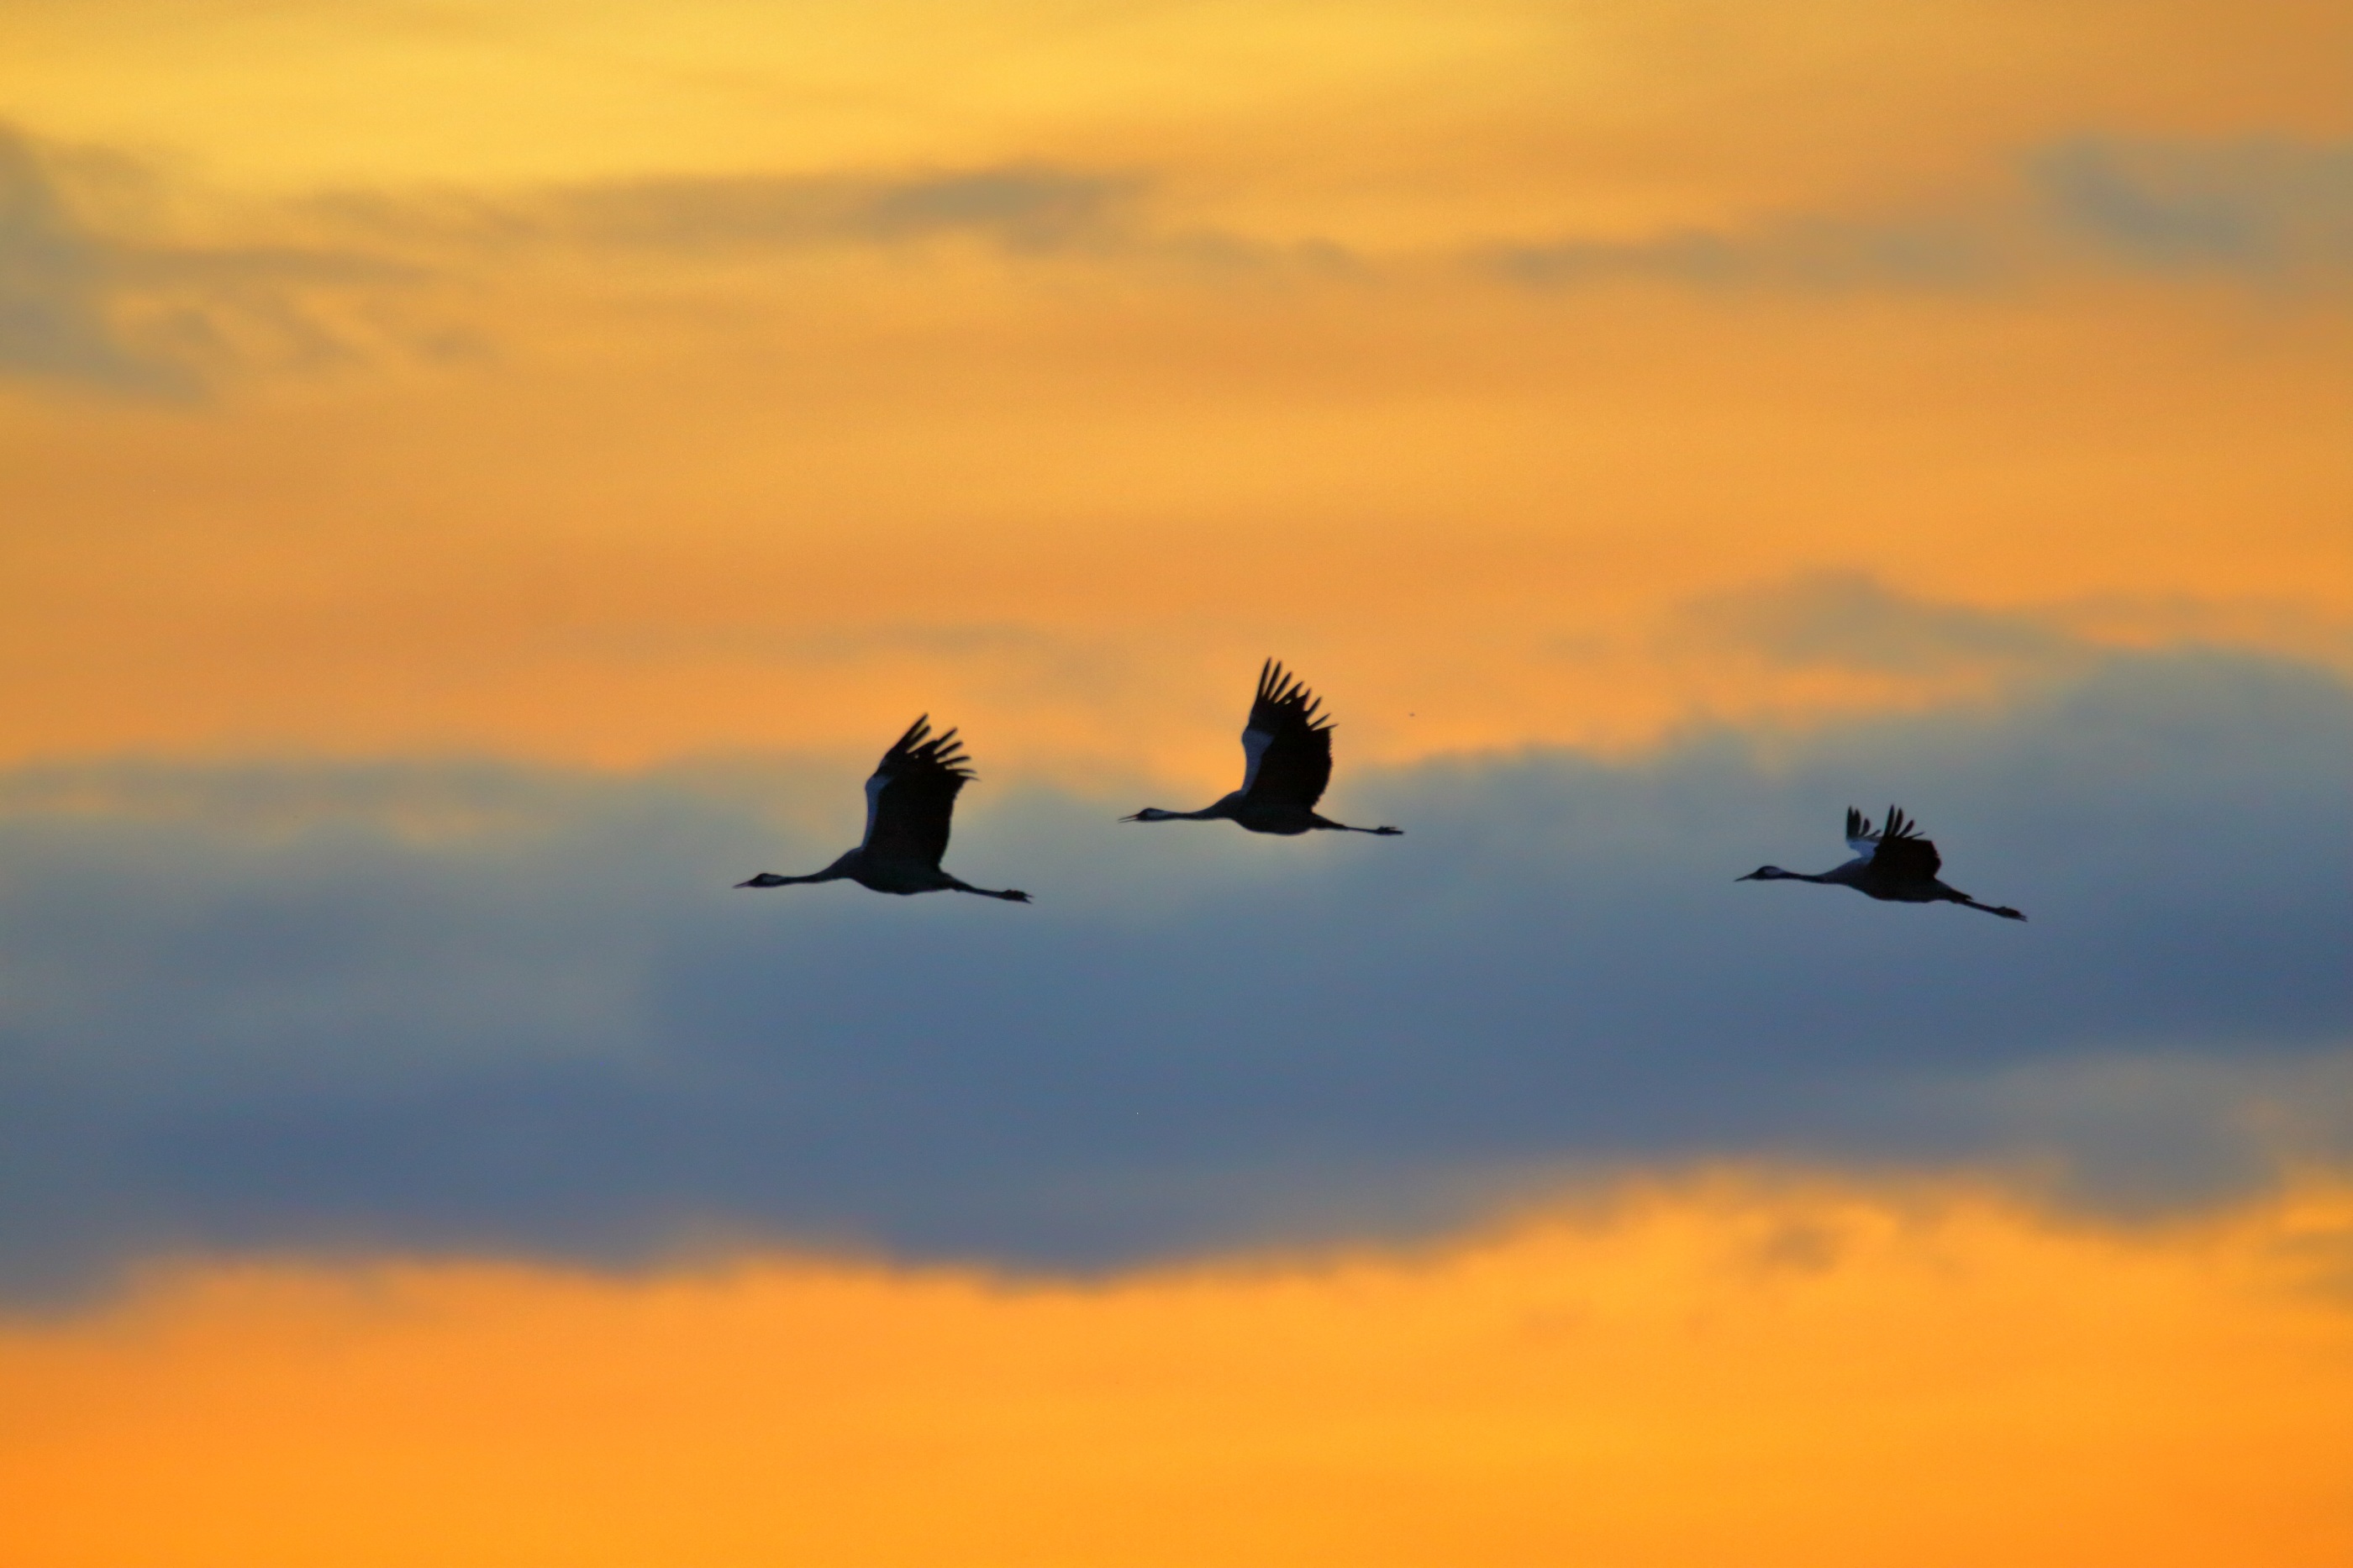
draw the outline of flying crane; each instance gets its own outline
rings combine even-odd
[[[1853,888],[1873,900],[1915,903],[1948,901],[2011,920],[2025,921],[2025,915],[2014,908],[1984,904],[1937,879],[1942,859],[1932,842],[1919,836],[1915,824],[1892,805],[1883,826],[1875,829],[1859,810],[1848,808],[1845,836],[1855,858],[1820,875],[1793,872],[1768,864],[1736,880],[1800,880]]]
[[[765,872],[735,885],[739,888],[765,888],[849,879],[874,891],[903,895],[953,889],[1013,902],[1029,902],[1028,892],[976,888],[943,870],[940,864],[949,842],[951,816],[957,794],[975,776],[954,730],[930,739],[927,714],[917,721],[885,754],[865,785],[868,805],[864,839],[819,872],[797,877]]]
[[[1247,767],[1241,787],[1199,811],[1181,812],[1148,807],[1120,820],[1126,822],[1225,819],[1256,833],[1293,836],[1314,830],[1350,831],[1397,837],[1403,831],[1396,826],[1356,827],[1321,816],[1314,808],[1325,791],[1332,771],[1331,720],[1317,716],[1321,701],[1271,658],[1264,662],[1248,723],[1241,736]]]

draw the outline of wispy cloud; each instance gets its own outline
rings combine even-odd
[[[2097,652],[2049,615],[1981,609],[1905,595],[1858,571],[1810,574],[1789,583],[1704,598],[1684,608],[1675,635],[1705,643],[1715,649],[1748,649],[1782,664],[1831,666],[1895,676],[1936,676],[1995,668],[2024,674],[2077,670]]]
[[[1044,251],[1103,242],[1128,230],[1142,182],[1131,177],[1038,166],[1013,166],[914,174],[900,178],[850,177],[661,180],[583,188],[557,195],[549,204],[571,231],[589,242],[689,247],[842,243],[898,244],[947,236],[977,237],[1013,251]]]
[[[1021,254],[1103,246],[1134,236],[1143,181],[1136,176],[1030,164],[949,170],[632,179],[528,191],[334,192],[310,198],[296,209],[306,217],[387,243],[479,247],[554,246],[681,253],[803,249],[833,246],[902,246],[945,238],[972,238]]]
[[[2088,139],[2055,146],[2035,156],[2030,166],[2032,182],[2055,223],[2118,259],[2140,266],[2281,279],[2353,276],[2353,143],[2304,144],[2284,142],[2151,142]]]
[[[1438,259],[1536,288],[1641,278],[1699,288],[1827,291],[1971,288],[2082,267],[2197,267],[2245,277],[2328,279],[2353,269],[2353,149],[2335,143],[2150,142],[2083,138],[2035,150],[2020,158],[2004,190],[1911,209],[1782,211],[1735,227],[1683,226],[1647,236],[1568,235],[1438,252],[1366,253],[1334,240],[1273,240],[1239,229],[1171,220],[1150,172],[1029,163],[962,169],[629,180],[526,193],[333,194],[303,205],[311,214],[389,236],[697,253],[976,240],[1018,258],[1088,254],[1105,260],[1169,259],[1413,274]]]
[[[2194,270],[2251,283],[2293,281],[2332,287],[2353,278],[2353,144],[2279,142],[2156,142],[2088,138],[2057,143],[2026,154],[2008,189],[1968,202],[1878,212],[1795,212],[1767,215],[1739,226],[1683,228],[1647,237],[1568,236],[1494,247],[1482,259],[1494,274],[1531,286],[1557,288],[1617,279],[1645,279],[1701,288],[1833,291],[1980,287],[2089,268]]]
[[[409,261],[360,251],[290,244],[202,244],[111,228],[81,214],[51,149],[0,123],[0,376],[73,384],[115,393],[185,397],[227,364],[309,364],[351,358],[356,353],[347,323],[324,297],[356,292],[374,295],[415,282],[420,273]]]
[[[115,389],[153,392],[182,390],[185,381],[168,363],[142,355],[123,342],[109,313],[127,258],[121,250],[78,226],[29,141],[0,125],[0,374],[83,383]]]
[[[1012,264],[1143,268],[1160,283],[1247,275],[1302,279],[1487,279],[1545,291],[1639,279],[1694,289],[1836,294],[1980,289],[2091,269],[2218,277],[2327,291],[2353,275],[2353,150],[2335,143],[2069,141],[2026,154],[2006,191],[1966,202],[1901,210],[1790,210],[1735,226],[1687,226],[1648,235],[1570,234],[1414,250],[1368,251],[1327,238],[1273,237],[1175,212],[1152,171],[1030,163],[947,168],[636,178],[532,189],[345,190],[243,212],[237,243],[124,231],[85,216],[48,149],[0,126],[0,374],[126,391],[185,393],[234,368],[332,365],[385,351],[436,358],[480,349],[491,329],[457,326],[468,311],[459,295],[539,256],[657,263],[690,275],[698,263],[856,250],[913,254],[975,246]],[[444,321],[427,321],[406,304],[431,281],[454,286]]]
[[[1709,288],[1793,289],[1814,291],[1890,287],[1950,287],[1984,281],[2000,266],[2000,247],[1965,224],[1942,219],[1880,223],[1826,215],[1778,217],[1738,231],[1683,230],[1634,239],[1569,237],[1544,242],[1496,247],[1483,258],[1501,276],[1524,284],[1548,288],[1635,278]]]

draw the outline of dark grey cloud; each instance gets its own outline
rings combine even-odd
[[[734,1237],[1081,1268],[1221,1245],[1409,1231],[1567,1173],[1724,1155],[2046,1171],[2087,1202],[2170,1205],[2230,1192],[2288,1160],[2352,1154],[2353,690],[2317,670],[2236,656],[2113,657],[2014,703],[1775,739],[1701,733],[1635,764],[1551,752],[1344,773],[1343,811],[1409,826],[1400,841],[1265,842],[1216,826],[1117,827],[1109,818],[1167,790],[1082,799],[987,782],[972,791],[950,864],[1039,894],[1038,906],[878,898],[846,886],[758,895],[727,886],[753,869],[814,868],[857,831],[857,780],[779,763],[621,777],[493,766],[55,767],[14,774],[0,797],[0,1281],[19,1301],[101,1283],[124,1261],[161,1251],[366,1247],[516,1253],[619,1265]],[[2029,910],[2024,927],[1953,909],[1881,907],[1839,889],[1735,884],[1757,863],[1833,864],[1842,807],[1893,800],[1922,816],[1961,888]]]

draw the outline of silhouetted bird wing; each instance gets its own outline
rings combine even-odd
[[[1898,881],[1925,881],[1936,879],[1941,868],[1941,858],[1933,843],[1919,836],[1915,825],[1898,809],[1891,805],[1884,825],[1875,836],[1877,845],[1873,856],[1873,872]]]
[[[862,847],[868,854],[881,859],[920,862],[936,868],[948,846],[953,808],[958,791],[974,776],[955,730],[930,739],[927,715],[918,720],[886,753],[865,785],[869,803],[868,826]]]
[[[1847,809],[1844,837],[1852,853],[1858,858],[1868,859],[1874,856],[1880,846],[1881,838],[1879,831],[1863,814],[1851,806]]]
[[[1327,787],[1332,768],[1330,720],[1318,718],[1319,700],[1271,658],[1264,662],[1250,719],[1241,738],[1248,763],[1241,793],[1256,801],[1314,806]]]

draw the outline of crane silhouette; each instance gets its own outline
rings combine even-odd
[[[1156,822],[1175,820],[1230,820],[1251,832],[1292,836],[1315,830],[1350,831],[1397,837],[1403,831],[1396,826],[1356,827],[1321,816],[1313,809],[1326,789],[1332,770],[1331,720],[1318,717],[1319,700],[1271,658],[1262,666],[1256,695],[1241,740],[1247,766],[1241,787],[1199,811],[1181,812],[1148,807],[1120,820],[1126,822]]]
[[[796,877],[765,872],[735,885],[739,888],[765,888],[849,879],[874,891],[903,895],[952,889],[1014,902],[1029,902],[1028,892],[976,888],[943,870],[940,863],[949,843],[951,816],[957,794],[974,776],[955,730],[930,739],[927,715],[919,718],[885,754],[864,787],[869,806],[864,839],[819,872]]]
[[[1914,823],[1892,805],[1883,826],[1874,829],[1863,814],[1850,806],[1847,813],[1845,837],[1856,858],[1820,875],[1793,872],[1768,864],[1736,880],[1801,880],[1852,888],[1875,900],[1915,903],[1952,902],[2011,920],[2023,921],[2028,917],[2014,908],[1984,904],[1937,879],[1942,859],[1932,842],[1919,836]]]

